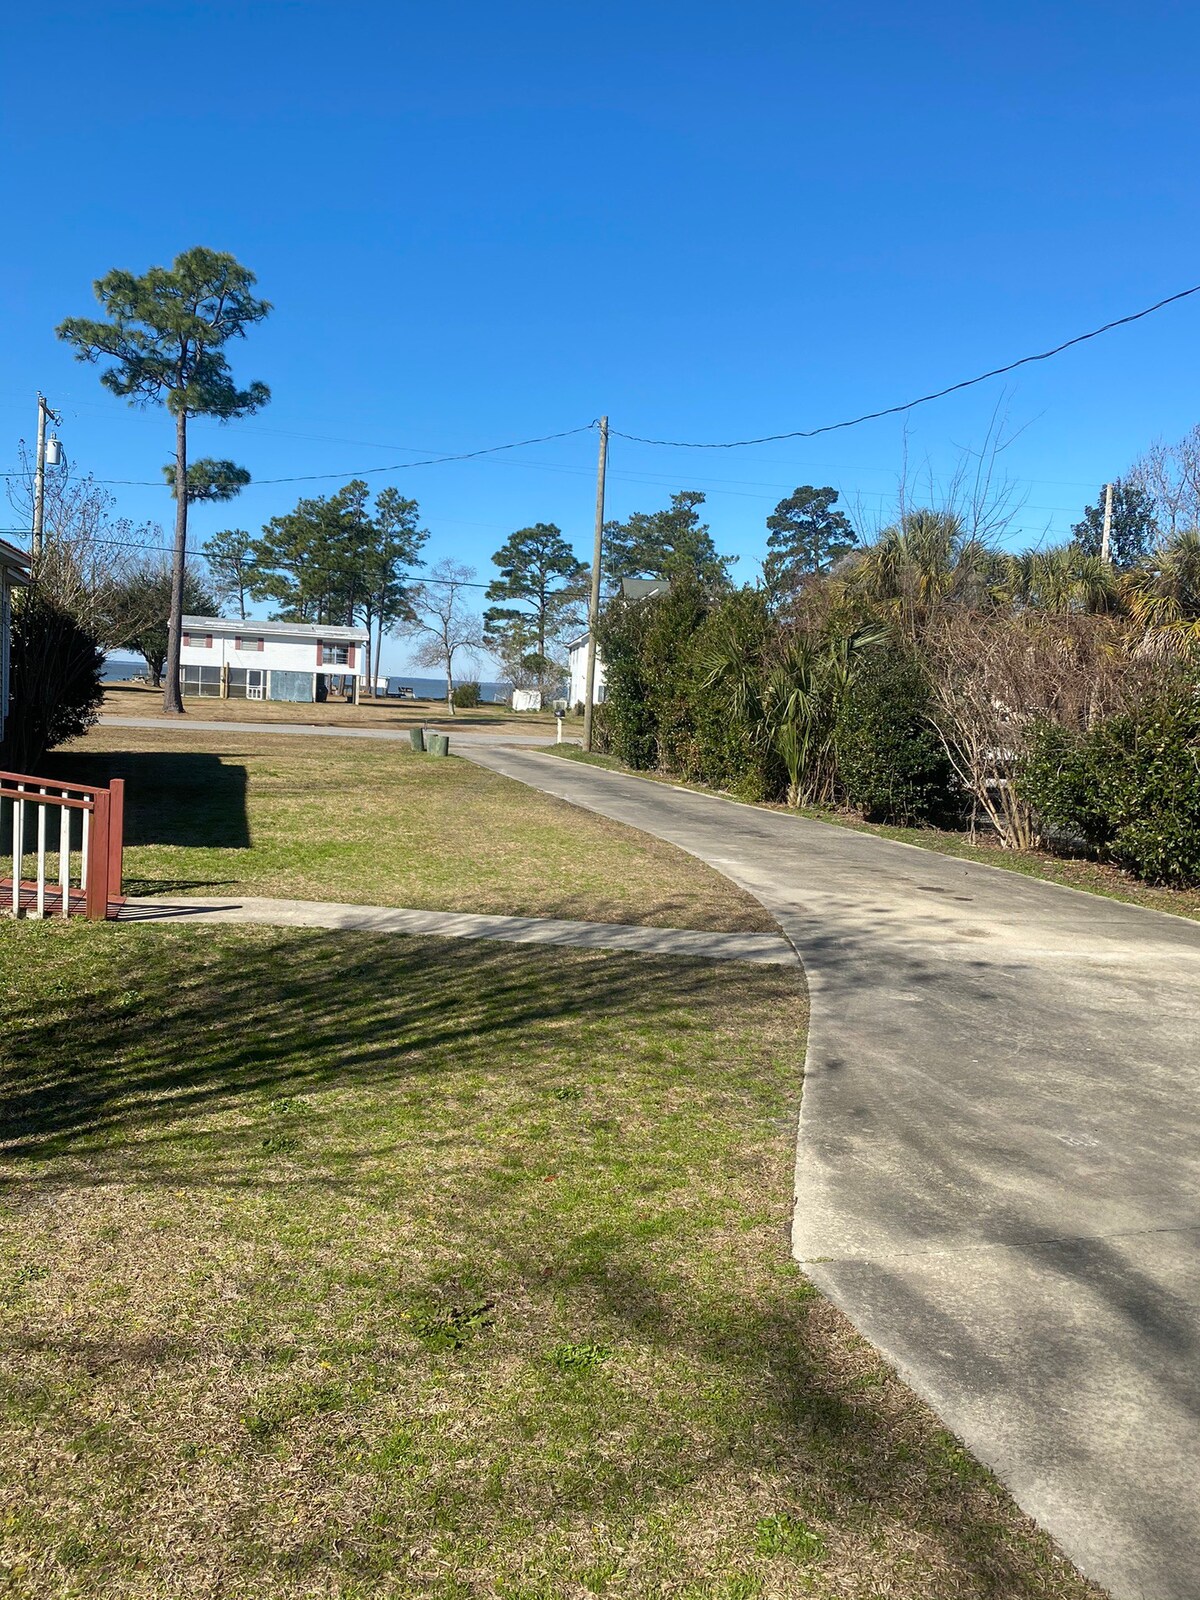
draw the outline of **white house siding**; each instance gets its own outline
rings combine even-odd
[[[577,706],[584,703],[586,694],[587,653],[588,639],[587,635],[569,644],[569,708],[573,710]],[[603,660],[597,650],[595,668],[594,691],[595,703],[599,704],[604,702],[606,680]]]
[[[367,631],[342,627],[324,629],[314,626],[185,617],[180,655],[181,668],[210,668],[205,676],[212,681],[201,688],[201,694],[218,695],[227,689],[229,671],[263,672],[262,698],[301,703],[315,699],[317,675],[364,679]],[[344,663],[325,663],[321,658],[323,644],[344,647],[352,658]],[[262,639],[262,649],[248,647],[248,641]],[[185,669],[185,692],[193,692],[187,683]]]

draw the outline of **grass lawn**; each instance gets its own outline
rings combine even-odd
[[[556,724],[553,711],[513,713],[507,706],[489,704],[456,710],[451,719],[444,699],[404,701],[389,699],[365,700],[357,706],[339,699],[310,704],[267,701],[226,700],[190,696],[185,699],[186,715],[200,721],[277,722],[398,730],[426,725],[442,728],[467,727],[476,730],[526,728],[540,733],[553,732]],[[102,714],[146,718],[162,717],[162,690],[129,682],[106,685]],[[581,719],[568,718],[568,726],[581,726]]]
[[[261,929],[22,923],[0,927],[0,1051],[8,1097],[0,1159],[3,1508],[0,1512],[0,1588],[15,1600],[379,1600],[755,1599],[808,1595],[835,1600],[1081,1600],[1092,1591],[800,1275],[786,1246],[805,1003],[795,971],[595,953]]]
[[[1136,905],[1189,918],[1200,919],[1200,889],[1174,889],[1145,883],[1116,866],[1091,860],[1058,856],[1046,851],[1005,850],[994,837],[981,832],[974,843],[966,832],[926,827],[900,827],[866,822],[854,814],[827,808],[809,808],[800,813],[812,819],[873,834],[962,859],[966,859]],[[549,746],[546,753],[614,771],[631,772],[614,757],[584,753],[579,746]],[[638,772],[631,775],[679,784],[678,779],[651,772]],[[781,804],[762,807],[779,812],[787,810]],[[700,790],[700,785],[680,785]]]
[[[752,898],[682,851],[460,760],[421,757],[401,743],[185,729],[175,725],[161,730],[100,727],[46,759],[43,771],[75,781],[127,778],[126,893],[256,895],[456,911],[545,916],[731,931],[775,930],[773,921]]]

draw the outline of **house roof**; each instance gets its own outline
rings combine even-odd
[[[10,582],[23,584],[29,582],[29,573],[30,559],[27,553],[0,538],[0,567],[4,568]]]
[[[367,643],[368,633],[364,628],[254,619],[241,620],[218,617],[184,616],[182,620],[184,630],[231,636],[257,635],[289,639],[309,639],[343,643]]]
[[[670,581],[666,579],[638,578],[621,578],[620,583],[622,597],[628,600],[637,600],[659,595],[669,591]]]

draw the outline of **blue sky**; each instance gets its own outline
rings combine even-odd
[[[274,403],[247,423],[195,429],[194,451],[232,455],[259,479],[333,473],[327,485],[255,484],[236,506],[197,510],[194,542],[233,522],[249,528],[364,469],[571,428],[608,411],[615,429],[658,437],[717,440],[810,427],[907,398],[1061,340],[1200,280],[1195,81],[1200,15],[1185,5],[1055,4],[611,4],[601,10],[561,4],[75,3],[10,12],[2,131],[9,244],[0,264],[7,313],[0,380],[0,426],[10,457],[32,432],[37,388],[60,407],[71,461],[105,479],[157,479],[171,443],[167,419],[119,403],[53,337],[59,319],[91,310],[91,281],[114,265],[139,270],[197,242],[232,251],[255,271],[275,314],[233,353],[237,375],[269,382]],[[1103,479],[1120,472],[1156,437],[1176,438],[1198,420],[1199,297],[1009,379],[848,433],[727,452],[668,451],[613,441],[609,514],[654,508],[676,488],[703,488],[717,542],[752,580],[772,505],[798,482],[831,483],[866,517],[887,513],[901,468],[943,481],[962,451],[980,446],[998,403],[1019,435],[1002,458],[1025,503],[1013,542],[1062,536]],[[594,434],[483,461],[372,476],[420,499],[433,554],[480,568],[513,527],[553,520],[587,552],[594,494]],[[117,487],[121,514],[170,521],[164,490]]]

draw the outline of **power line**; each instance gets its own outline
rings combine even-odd
[[[698,449],[730,449],[796,438],[805,439],[898,414],[1013,371],[1025,365],[1047,360],[1078,344],[1088,341],[1116,328],[1138,321],[1171,304],[1200,292],[1199,284],[1173,294],[1144,309],[1109,322],[1100,327],[1072,338],[1046,351],[1025,356],[972,378],[966,379],[912,400],[853,418],[807,430],[797,430],[754,438],[723,442],[695,442],[649,438],[613,431],[616,436],[633,442],[662,447]]]
[[[1014,371],[1026,365],[1046,361],[1068,349],[1149,316],[1171,304],[1200,293],[1200,284],[1174,293],[1138,311],[1110,321],[1097,328],[1071,338],[1047,350],[1022,357],[971,378],[965,379],[914,399],[851,418],[805,430],[794,430],[733,441],[689,441],[657,439],[610,429],[612,436],[653,447],[707,450],[727,450],[795,439],[808,439],[899,414]],[[593,419],[590,423],[544,435],[466,452],[429,456],[420,460],[350,471],[286,476],[253,480],[259,485],[342,480],[402,471],[417,467],[478,459],[595,430],[599,420]],[[169,484],[156,480],[92,479],[103,486],[170,488]],[[25,471],[0,474],[4,479],[17,479],[29,476]],[[556,470],[578,471],[569,467]]]
[[[369,475],[394,472],[416,467],[469,460],[576,435],[593,430],[597,425],[596,420],[586,424],[546,435],[466,452],[431,457],[421,460],[351,471],[252,479],[255,486],[340,479],[344,481]],[[106,486],[131,486],[170,489],[170,484],[160,480],[117,480],[94,478],[93,482]],[[27,477],[29,473],[21,471],[0,474],[5,479],[15,479]]]
[[[162,544],[132,540],[117,540],[98,537],[87,538],[87,544],[139,552],[148,552],[172,554],[174,550],[173,544]],[[489,589],[492,583],[451,579],[423,578],[415,576],[409,580],[412,587],[421,584],[433,586],[451,583],[457,586],[475,589]],[[28,535],[28,529],[0,529],[0,536],[15,534]],[[199,551],[192,550],[188,552],[189,557],[199,554],[203,559],[204,555],[202,546]],[[51,535],[49,542],[53,542],[55,536]]]

